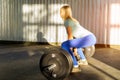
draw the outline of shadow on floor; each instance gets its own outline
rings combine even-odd
[[[119,65],[120,61],[120,50],[115,49],[111,48],[100,48],[96,49],[96,51],[93,57],[96,59],[97,59],[105,63],[106,64],[111,66],[120,70],[120,63]]]

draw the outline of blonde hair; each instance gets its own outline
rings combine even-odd
[[[65,14],[63,18],[65,20],[69,18],[72,18],[72,11],[70,6],[69,5],[65,5],[61,7],[60,10],[62,10],[66,13]]]
[[[64,19],[62,20],[71,19],[75,22],[79,22],[77,20],[72,17],[72,10],[70,6],[69,5],[65,5],[61,7],[60,10],[63,10],[65,13],[63,18]]]

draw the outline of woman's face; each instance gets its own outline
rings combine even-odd
[[[60,9],[60,14],[61,18],[65,19],[63,18],[65,18],[65,13],[64,9]]]

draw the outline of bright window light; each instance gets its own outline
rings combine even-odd
[[[120,26],[120,4],[112,4],[111,7],[110,18],[111,16],[111,24],[114,25],[118,25],[119,24]]]
[[[43,21],[43,18],[44,20],[47,14],[46,9],[44,5],[45,4],[36,4],[32,5],[24,4],[22,8],[23,14],[23,22],[35,23],[39,23],[39,22]]]

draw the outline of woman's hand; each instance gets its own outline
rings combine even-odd
[[[77,52],[77,48],[73,48],[74,57],[75,55],[76,57],[78,53]]]

